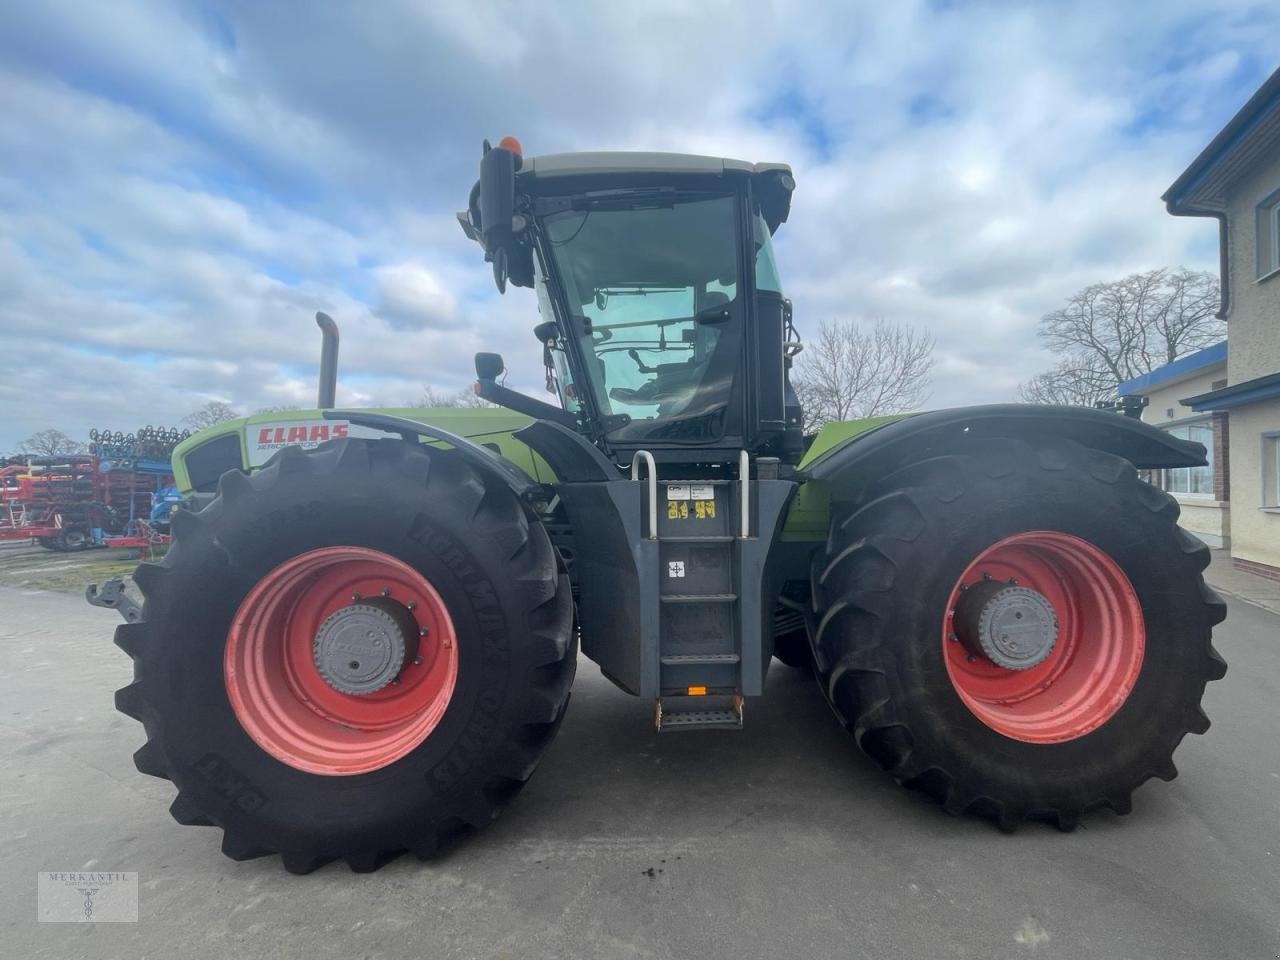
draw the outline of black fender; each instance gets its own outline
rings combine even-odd
[[[960,452],[974,439],[999,438],[1026,439],[1061,438],[1125,458],[1140,469],[1201,466],[1207,463],[1204,445],[1180,439],[1143,422],[1111,412],[1079,407],[1020,404],[1002,404],[956,408],[913,415],[872,429],[821,455],[800,472],[801,479],[826,482],[841,500],[856,495],[866,483],[906,464],[944,453]]]
[[[416,442],[423,437],[449,444],[472,466],[486,475],[505,482],[522,503],[527,503],[529,498],[543,490],[542,486],[509,461],[490,450],[468,439],[428,424],[404,418],[358,410],[323,410],[324,419],[341,419],[356,424],[398,434],[407,442]]]
[[[600,482],[622,479],[623,473],[603,453],[580,434],[555,421],[535,420],[532,424],[515,432],[513,436],[538,453],[551,467],[559,483],[588,482]]]

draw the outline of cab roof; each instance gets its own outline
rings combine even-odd
[[[674,153],[617,151],[613,152],[584,152],[549,154],[524,159],[518,175],[542,179],[591,175],[607,175],[652,174],[721,176],[734,173],[750,175],[773,171],[792,173],[789,165],[781,163],[752,163],[734,159]]]

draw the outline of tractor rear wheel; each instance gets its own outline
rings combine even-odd
[[[1103,805],[1125,814],[1133,789],[1154,776],[1167,780],[1177,775],[1170,755],[1187,732],[1204,733],[1210,723],[1199,706],[1206,682],[1224,676],[1225,665],[1210,643],[1211,628],[1225,617],[1225,605],[1202,579],[1209,549],[1177,526],[1177,502],[1139,477],[1128,461],[1063,440],[1036,445],[1011,441],[976,441],[970,450],[915,463],[872,485],[857,501],[834,513],[828,548],[815,562],[814,590],[822,617],[814,644],[819,680],[833,709],[864,750],[906,786],[922,789],[943,802],[948,813],[983,813],[1008,830],[1024,819],[1044,819],[1070,830],[1084,811]]]
[[[236,860],[279,852],[288,871],[304,873],[340,857],[358,871],[372,870],[403,851],[431,857],[452,837],[487,824],[526,782],[557,730],[568,700],[576,662],[571,590],[544,528],[529,520],[510,489],[477,473],[454,453],[397,440],[339,440],[310,451],[286,448],[252,478],[235,471],[221,478],[217,497],[204,511],[173,516],[174,543],[161,564],[141,564],[134,577],[146,600],[141,622],[119,626],[115,642],[134,658],[135,682],[117,692],[117,707],[144,724],[148,740],[134,756],[139,771],[172,780],[179,791],[170,811],[181,824],[221,826],[224,853]]]

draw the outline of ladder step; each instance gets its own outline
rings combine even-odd
[[[734,483],[735,481],[727,479],[693,480],[674,479],[661,479],[657,482],[662,485],[724,486]]]
[[[740,656],[736,654],[694,654],[692,655],[666,655],[661,657],[661,663],[668,666],[687,665],[720,664],[734,664],[740,662]]]
[[[662,543],[712,543],[731,542],[735,540],[735,537],[728,535],[692,535],[688,536],[664,536],[660,538]]]
[[[737,594],[727,593],[725,594],[667,594],[660,597],[661,602],[674,603],[695,603],[700,602],[723,603],[731,603],[737,601]]]
[[[655,711],[655,724],[658,732],[671,732],[696,729],[741,729],[743,725],[743,699],[739,694],[727,698],[721,697],[675,697],[658,699]]]
[[[725,729],[739,729],[743,726],[740,718],[731,710],[710,710],[706,711],[687,711],[664,713],[660,732],[679,730],[716,728]]]

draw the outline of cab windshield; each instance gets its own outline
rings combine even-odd
[[[737,243],[737,198],[732,195],[685,194],[665,191],[576,201],[574,209],[544,217],[543,234],[567,301],[569,327],[585,360],[590,392],[614,439],[681,438],[704,440],[721,437],[739,360],[741,315]]]

